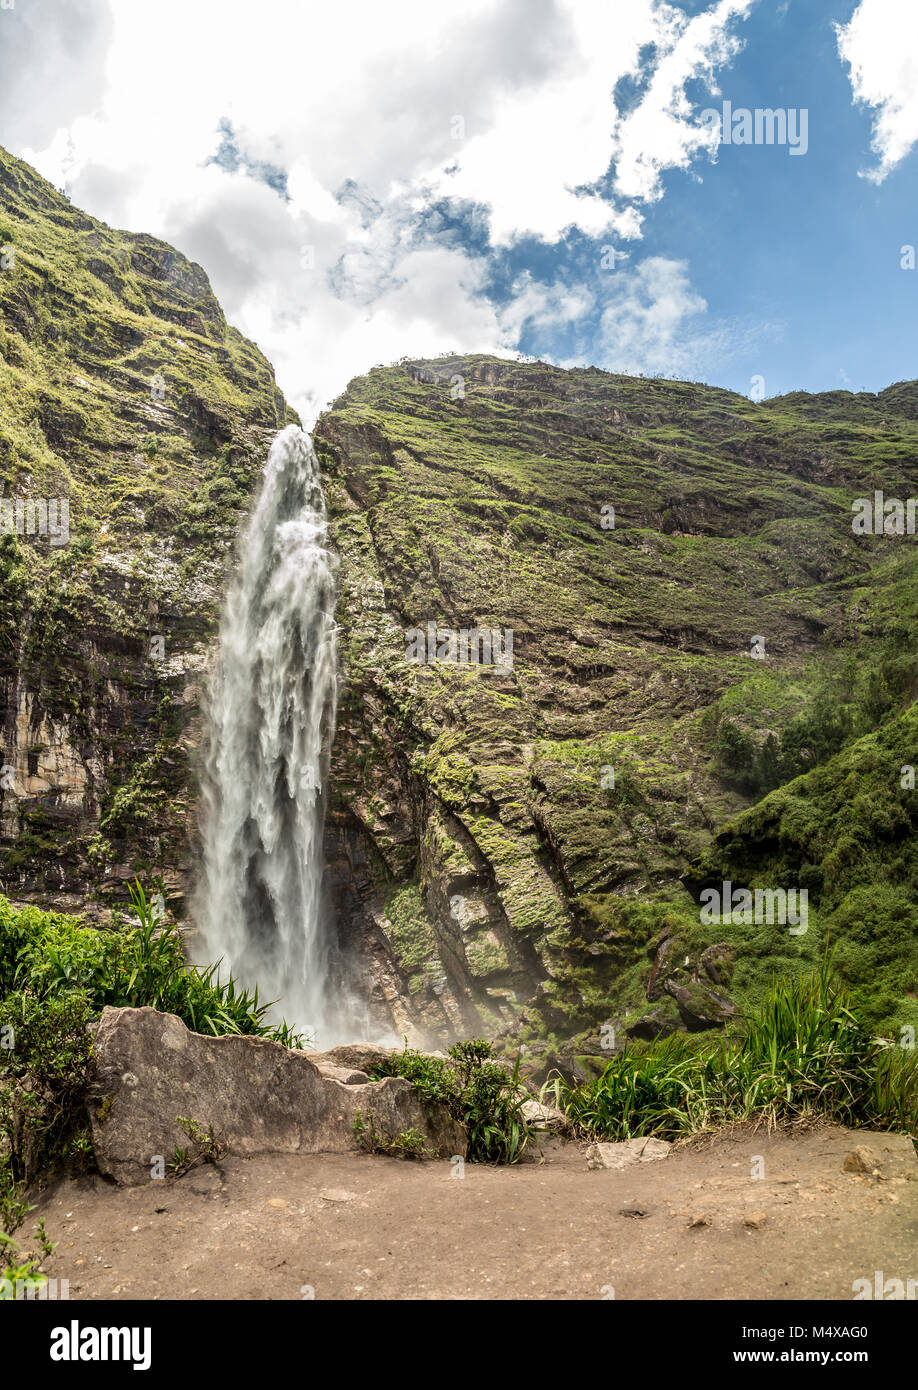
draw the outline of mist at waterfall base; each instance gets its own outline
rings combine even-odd
[[[346,1000],[329,998],[330,923],[322,892],[324,819],[329,751],[334,732],[337,688],[334,555],[328,550],[326,513],[316,457],[308,435],[291,425],[272,442],[262,488],[242,542],[239,569],[227,598],[207,707],[208,726],[203,777],[203,866],[194,907],[199,933],[194,953],[203,964],[222,959],[220,978],[232,974],[246,988],[258,987],[260,1001],[277,1000],[271,1013],[325,1046],[348,1028]]]

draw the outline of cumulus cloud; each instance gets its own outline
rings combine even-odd
[[[918,6],[908,0],[861,0],[849,23],[836,26],[839,54],[850,68],[850,78],[855,101],[874,108],[872,147],[879,161],[873,168],[861,171],[862,175],[879,184],[906,157],[918,140]]]
[[[741,40],[731,28],[733,21],[746,16],[755,0],[721,0],[710,9],[689,19],[680,11],[658,12],[659,36],[654,40],[660,56],[641,100],[621,123],[614,137],[615,190],[630,199],[657,200],[662,194],[661,174],[669,168],[686,168],[700,151],[714,152],[716,138],[707,127],[699,128],[685,90],[690,81],[703,81],[711,91],[717,91],[717,70],[731,62],[741,47]]]
[[[631,275],[617,280],[601,317],[600,338],[604,366],[627,373],[668,374],[682,375],[697,367],[700,348],[698,322],[707,309],[706,301],[691,287],[688,265],[683,261],[653,255],[644,260]]]
[[[21,1],[18,6],[0,11],[0,102],[3,142],[13,149],[25,143],[40,149],[77,115],[94,109],[103,89],[106,57],[114,26],[108,7],[97,0],[39,0],[39,4]]]
[[[715,86],[716,73],[737,52],[736,26],[754,0],[716,0],[694,15],[663,0],[465,0],[461,8],[407,0],[381,5],[361,0],[261,0],[256,14],[247,0],[159,0],[153,10],[132,0],[97,0],[88,32],[83,84],[67,87],[67,74],[83,74],[85,61],[57,59],[63,89],[43,115],[44,91],[27,89],[13,145],[55,183],[68,183],[74,202],[110,223],[163,236],[205,266],[228,315],[275,363],[280,384],[308,420],[355,375],[377,362],[444,350],[512,352],[525,331],[547,343],[598,312],[589,285],[543,269],[501,277],[494,268],[529,238],[558,249],[572,233],[622,241],[640,239],[643,205],[661,196],[664,170],[686,167],[711,138],[691,109],[685,91],[692,80]],[[648,334],[646,357],[664,362],[666,303],[695,314],[687,281],[664,285],[662,263],[644,261],[618,328],[604,327],[608,343],[636,358],[640,333]],[[641,94],[626,113],[612,100],[617,83],[637,78]],[[57,14],[59,0],[29,0],[33,16]]]

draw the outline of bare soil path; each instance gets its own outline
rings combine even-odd
[[[449,1162],[416,1163],[358,1155],[280,1155],[232,1159],[141,1188],[117,1189],[98,1178],[64,1182],[42,1194],[25,1231],[41,1216],[58,1248],[42,1267],[49,1276],[70,1279],[70,1299],[582,1299],[852,1299],[855,1279],[918,1279],[918,1163],[908,1139],[826,1127],[795,1134],[743,1131],[674,1150],[665,1159],[620,1171],[587,1169],[585,1146],[551,1139],[534,1160],[508,1169],[465,1164],[463,1177],[454,1177]],[[844,1171],[845,1157],[858,1145],[869,1151],[871,1172]]]

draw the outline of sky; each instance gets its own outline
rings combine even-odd
[[[441,6],[426,0],[155,0],[0,0],[0,143],[35,167],[89,213],[116,227],[161,236],[204,267],[230,321],[258,343],[306,423],[352,379],[376,364],[452,351],[532,355],[558,364],[705,381],[760,398],[795,390],[870,390],[916,376],[918,274],[907,248],[918,246],[918,0],[468,0]]]

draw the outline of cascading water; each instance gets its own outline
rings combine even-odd
[[[326,984],[328,957],[322,914],[322,839],[328,751],[334,729],[336,702],[335,557],[327,550],[325,505],[312,441],[292,425],[276,437],[268,457],[262,490],[243,541],[240,569],[229,594],[221,626],[219,654],[210,689],[208,746],[204,770],[203,871],[195,912],[202,937],[197,954],[208,962],[222,957],[221,976],[232,972],[247,988],[257,984],[262,998],[279,1000],[274,1013],[318,1037],[323,1033],[327,1015]]]

